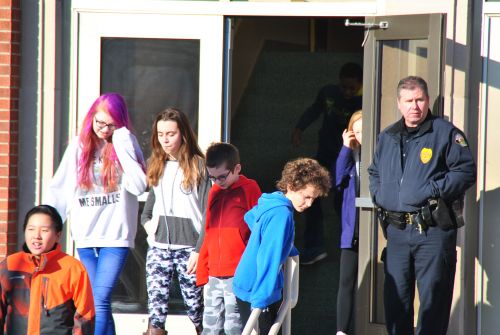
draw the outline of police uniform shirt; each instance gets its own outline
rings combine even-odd
[[[402,136],[405,127],[403,118],[380,133],[379,139],[372,163],[368,169],[370,180],[370,189],[374,203],[388,211],[403,212],[412,212],[417,210],[431,198],[442,198],[446,200],[452,200],[462,195],[468,188],[474,184],[476,177],[475,165],[467,142],[463,133],[449,122],[429,113],[425,121],[417,128],[416,133],[410,131],[407,136]]]

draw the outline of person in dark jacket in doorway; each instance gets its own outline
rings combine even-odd
[[[416,333],[422,335],[428,334],[439,335],[446,334],[451,306],[456,265],[456,246],[457,228],[463,224],[462,217],[463,198],[465,191],[475,183],[476,177],[475,164],[464,133],[449,122],[432,115],[429,109],[429,98],[427,84],[423,78],[410,76],[400,80],[397,89],[397,105],[403,117],[380,133],[373,161],[368,170],[370,178],[370,191],[374,202],[378,207],[379,218],[387,235],[387,246],[383,256],[385,273],[384,300],[387,332],[392,335],[413,334],[415,282],[418,288],[420,304]]]
[[[354,112],[362,108],[362,87],[363,73],[362,69],[358,64],[350,62],[342,66],[339,73],[339,84],[330,84],[321,88],[314,102],[304,112],[299,119],[292,134],[292,143],[296,148],[300,145],[303,133],[316,119],[321,118],[322,124],[319,131],[317,152],[315,157],[319,163],[329,170],[332,168],[342,146],[342,132],[347,126],[349,119]],[[305,213],[306,223],[304,234],[304,246],[301,255],[301,265],[311,265],[326,257],[323,221],[323,212],[319,198]],[[340,218],[342,196],[339,192],[334,192],[335,209],[336,213]]]

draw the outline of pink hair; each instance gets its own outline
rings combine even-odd
[[[82,129],[79,137],[82,151],[78,163],[78,184],[82,189],[87,190],[92,189],[94,176],[93,165],[95,158],[95,154],[101,142],[93,130],[94,116],[100,109],[108,113],[113,120],[116,129],[123,127],[130,129],[130,123],[126,104],[122,96],[116,93],[106,93],[97,98],[89,110],[83,122]],[[102,150],[103,167],[101,173],[101,181],[106,193],[117,189],[118,181],[118,167],[121,167],[112,142],[108,141],[105,145]]]

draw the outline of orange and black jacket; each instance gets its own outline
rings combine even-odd
[[[81,262],[61,251],[61,246],[57,245],[53,250],[41,255],[39,259],[35,258],[24,245],[23,250],[8,257],[0,263],[0,334],[13,335],[25,334],[30,335],[38,334],[43,335],[68,335],[72,334],[83,335],[93,335],[95,312],[91,286],[85,269]]]

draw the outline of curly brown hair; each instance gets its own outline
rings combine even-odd
[[[307,187],[309,184],[319,191],[319,196],[326,196],[331,187],[331,178],[329,172],[315,160],[310,158],[297,158],[297,159],[287,162],[284,167],[281,178],[276,184],[278,189],[286,194],[288,188],[293,191],[297,191]]]

